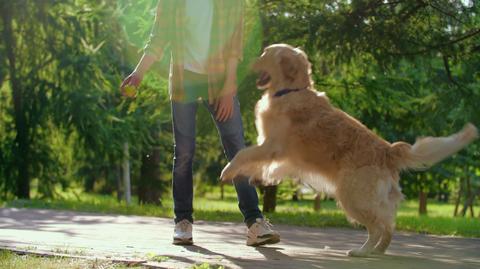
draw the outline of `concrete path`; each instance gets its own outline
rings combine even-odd
[[[362,230],[327,228],[310,228],[280,225],[273,227],[281,233],[282,242],[273,246],[253,248],[245,246],[245,229],[244,224],[197,221],[194,227],[194,238],[196,245],[187,247],[175,246],[171,244],[173,225],[172,220],[161,218],[84,213],[61,211],[6,208],[0,208],[0,247],[20,251],[53,254],[128,260],[157,268],[186,268],[206,262],[212,265],[222,265],[228,268],[357,268],[384,268],[388,269],[405,268],[449,269],[454,268],[480,268],[480,239],[434,236],[397,232],[387,255],[367,258],[352,258],[344,255],[348,249],[360,246],[366,237],[366,232]],[[169,257],[159,261],[158,256]]]

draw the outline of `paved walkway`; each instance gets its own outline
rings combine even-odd
[[[98,214],[61,211],[6,208],[0,208],[0,247],[22,251],[42,253],[67,254],[75,256],[107,258],[121,260],[129,260],[160,268],[187,268],[195,264],[207,262],[213,265],[222,265],[228,268],[338,268],[384,268],[388,269],[405,268],[425,268],[429,269],[458,268],[480,268],[480,239],[475,239],[422,235],[397,232],[387,255],[367,258],[352,258],[344,255],[348,249],[360,246],[367,234],[362,230],[327,228],[310,228],[280,225],[274,227],[281,233],[282,242],[273,246],[253,248],[245,246],[245,227],[241,223],[196,222],[194,229],[195,246],[184,247],[171,245],[171,239],[173,226],[171,220],[162,218]],[[155,261],[151,257],[157,255],[168,257],[165,261]]]

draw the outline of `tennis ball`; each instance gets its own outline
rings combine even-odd
[[[135,97],[137,92],[136,87],[132,85],[126,85],[124,89],[124,94],[128,97]]]

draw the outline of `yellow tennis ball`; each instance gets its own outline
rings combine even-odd
[[[137,92],[136,87],[132,85],[126,85],[124,89],[124,92],[127,97],[135,97],[135,96]]]

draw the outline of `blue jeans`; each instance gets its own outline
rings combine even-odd
[[[195,101],[185,103],[172,101],[172,110],[174,141],[173,192],[175,220],[175,224],[184,219],[186,219],[193,223],[193,189],[192,166],[195,149],[195,125],[196,113],[199,103]],[[207,108],[215,122],[226,155],[229,161],[235,156],[238,151],[245,147],[242,121],[240,111],[240,105],[237,97],[235,95],[233,116],[226,121],[220,122],[215,119],[215,110],[213,106],[208,104],[205,100],[201,102]],[[247,225],[253,224],[256,218],[263,218],[260,210],[258,206],[258,196],[255,187],[249,184],[247,177],[239,177],[233,182],[236,190],[239,203],[238,205]],[[185,91],[194,91],[196,87],[207,87],[206,83],[195,83],[188,80],[188,76],[185,76],[184,83]]]

